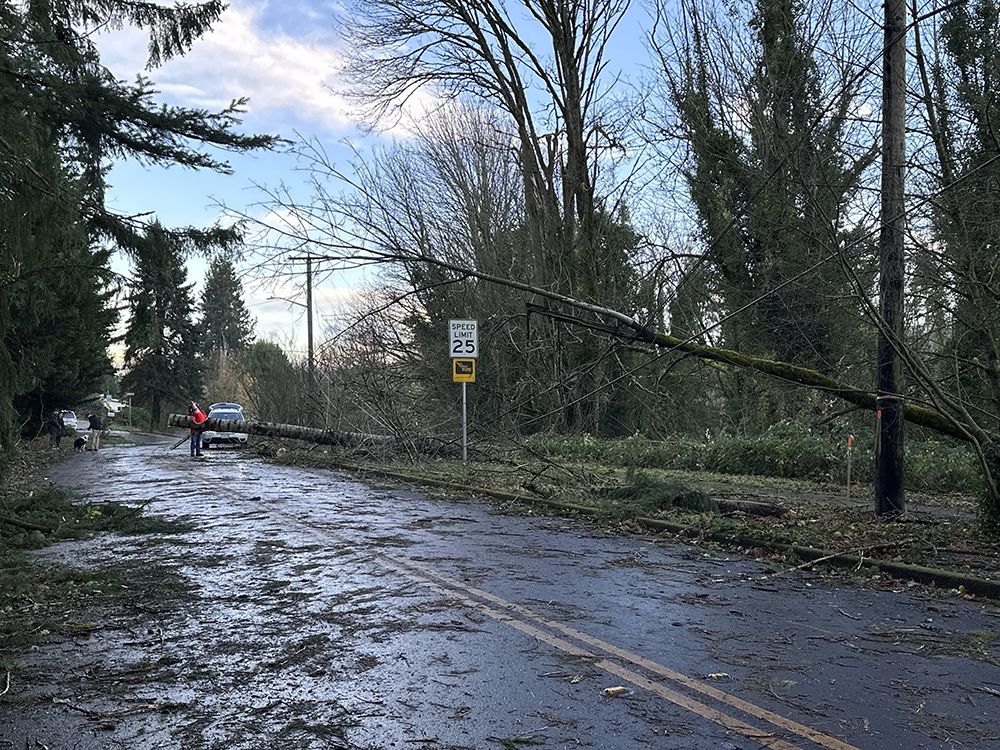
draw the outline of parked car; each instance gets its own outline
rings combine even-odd
[[[78,430],[78,420],[74,411],[68,410],[64,410],[61,414],[65,428],[69,429]]]
[[[209,406],[210,411],[219,409],[220,410],[231,410],[243,412],[243,408],[240,404],[229,402],[219,402]]]
[[[225,432],[219,432],[208,430],[202,433],[202,448],[207,449],[213,445],[229,444],[238,447],[246,447],[248,437],[245,433]],[[209,419],[221,419],[242,422],[246,421],[242,409],[238,404],[222,403],[212,405],[208,415]]]

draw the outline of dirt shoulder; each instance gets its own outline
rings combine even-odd
[[[168,521],[145,514],[143,506],[119,502],[80,502],[68,491],[49,482],[47,475],[63,461],[94,461],[97,454],[75,455],[71,445],[53,451],[45,441],[37,440],[19,445],[12,459],[12,469],[0,495],[0,703],[16,707],[24,695],[21,688],[29,670],[23,657],[41,643],[54,639],[85,637],[103,628],[108,613],[128,602],[128,607],[169,600],[169,594],[184,588],[156,563],[134,569],[115,559],[99,566],[81,566],[44,557],[43,550],[59,542],[82,540],[109,534],[139,536],[180,533],[188,529],[182,521]]]

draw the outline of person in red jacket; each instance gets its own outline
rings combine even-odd
[[[202,447],[201,436],[205,428],[201,427],[208,418],[196,403],[192,401],[187,412],[189,416],[196,425],[191,427],[190,448],[190,453],[191,457],[202,457]]]

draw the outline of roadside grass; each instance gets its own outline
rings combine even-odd
[[[722,434],[708,441],[678,435],[668,440],[653,440],[639,435],[624,438],[602,439],[587,435],[535,435],[527,439],[526,446],[553,460],[582,462],[621,467],[636,466],[641,468],[802,479],[844,485],[846,477],[846,445],[848,433],[843,430],[823,431],[795,421],[780,421],[761,434],[752,436]],[[907,488],[937,492],[953,491],[975,493],[982,489],[981,475],[973,452],[966,445],[942,439],[921,437],[907,440]],[[871,482],[873,448],[870,435],[854,435],[853,476],[855,481]]]
[[[189,529],[186,525],[147,515],[142,508],[113,503],[76,503],[64,489],[39,486],[40,473],[66,452],[51,451],[37,440],[17,447],[12,465],[13,469],[0,495],[0,668],[11,670],[17,667],[16,654],[49,634],[87,631],[97,626],[85,621],[83,613],[98,603],[118,597],[163,597],[183,584],[178,578],[156,566],[140,571],[118,566],[99,569],[80,569],[34,559],[30,552],[64,540],[79,539],[102,533],[135,534],[181,533]]]
[[[97,570],[84,570],[58,565],[32,563],[23,552],[0,553],[0,667],[15,669],[19,663],[17,655],[36,642],[54,633],[78,633],[96,629],[99,625],[90,621],[86,614],[97,603],[134,593],[135,585],[130,571],[120,567]]]
[[[975,499],[957,494],[914,493],[910,498],[935,511],[948,508],[949,512],[920,512],[892,521],[877,518],[868,503],[845,503],[843,488],[801,479],[727,475],[672,469],[621,467],[591,462],[527,459],[510,454],[505,461],[473,461],[466,467],[454,460],[405,461],[391,458],[381,461],[328,449],[308,449],[285,443],[285,451],[267,451],[280,463],[337,469],[347,464],[525,497],[525,503],[498,502],[505,512],[527,514],[570,514],[582,510],[602,523],[626,532],[640,530],[634,519],[641,516],[660,519],[688,528],[695,539],[719,533],[738,540],[729,547],[797,565],[795,557],[769,553],[766,546],[777,543],[806,546],[835,552],[929,566],[996,579],[1000,577],[1000,539],[985,533],[974,517]],[[764,500],[778,504],[785,512],[780,517],[763,517],[736,512],[718,513],[713,498]],[[532,497],[573,507],[555,508],[531,501]],[[870,488],[855,487],[855,498],[871,496]],[[760,540],[760,548],[749,548],[744,540]]]
[[[136,445],[135,441],[123,436],[117,435],[109,435],[111,434],[102,436],[101,443],[102,446],[115,446]]]
[[[136,445],[135,441],[124,436],[105,433],[101,436],[101,447],[112,446]],[[89,431],[79,431],[69,428],[62,440],[62,451],[73,451],[72,445],[74,440],[79,437],[85,438],[89,437]]]

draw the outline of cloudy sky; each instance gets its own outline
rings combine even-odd
[[[379,140],[406,137],[405,122],[378,136],[365,135],[358,115],[343,97],[344,42],[337,33],[343,6],[330,0],[229,0],[230,6],[212,32],[196,44],[190,53],[147,73],[167,103],[217,110],[242,97],[250,98],[243,131],[275,134],[294,141],[305,139],[319,142],[336,166],[345,168],[354,148],[363,150]],[[223,205],[242,213],[263,215],[264,194],[257,186],[287,185],[303,200],[309,196],[294,156],[286,151],[230,156],[234,174],[226,175],[181,169],[147,168],[135,162],[121,163],[112,170],[108,198],[111,207],[128,215],[153,210],[160,221],[169,226],[210,225],[221,215]],[[275,296],[305,300],[301,287],[289,282],[275,289],[248,282],[245,299],[257,322],[257,336],[275,340],[296,354],[305,350],[304,308],[268,298]],[[96,35],[104,64],[120,78],[131,80],[146,68],[146,36],[132,29]],[[319,341],[323,327],[334,323],[359,282],[357,270],[352,277],[326,277],[315,291]],[[636,67],[647,20],[645,12],[633,8],[618,28],[608,56],[615,66]],[[208,265],[203,258],[189,261],[189,273],[196,284]],[[408,104],[413,112],[426,111],[433,100],[426,92]],[[116,270],[127,272],[127,263],[121,259]],[[249,264],[244,263],[240,271],[250,273]],[[607,72],[612,79],[621,69]]]
[[[276,134],[295,140],[300,135],[321,140],[335,160],[347,160],[346,144],[361,139],[357,118],[339,94],[342,44],[336,33],[339,4],[322,0],[283,0],[277,3],[257,0],[230,0],[230,6],[211,34],[198,42],[189,54],[148,72],[163,100],[174,104],[218,109],[243,96],[251,97],[243,130]],[[248,155],[227,155],[235,173],[226,175],[180,169],[147,168],[135,162],[117,164],[110,175],[109,205],[127,215],[151,210],[166,225],[208,225],[220,215],[220,204],[252,213],[264,196],[253,185],[302,184],[293,155],[273,152]],[[305,349],[304,309],[267,298],[277,295],[305,301],[301,290],[290,283],[277,290],[248,285],[247,302],[258,323],[258,336],[272,338],[293,350]],[[132,29],[99,35],[97,39],[105,65],[119,77],[130,80],[144,70],[147,56],[145,35]],[[353,280],[333,277],[316,290],[317,312],[328,319],[351,293]],[[196,284],[208,264],[200,258],[189,262],[189,272]],[[122,259],[117,268],[125,272],[128,264]]]

